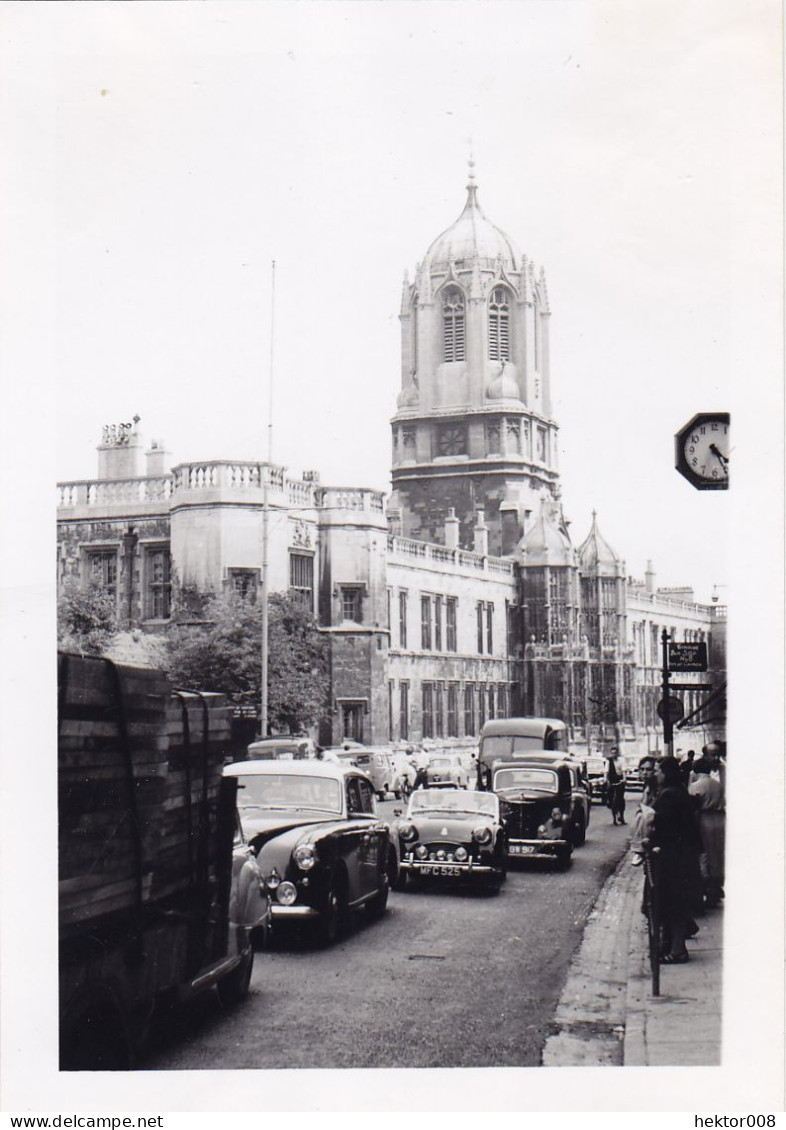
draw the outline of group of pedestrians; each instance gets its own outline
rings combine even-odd
[[[657,886],[661,926],[661,961],[665,964],[684,964],[690,959],[685,941],[700,932],[696,918],[720,904],[724,896],[725,820],[725,765],[718,742],[704,746],[700,759],[691,750],[681,762],[672,756],[643,758],[638,767],[643,777],[643,788],[633,830],[634,864],[642,864],[645,851],[650,851]],[[625,820],[613,806],[609,799],[615,823]]]

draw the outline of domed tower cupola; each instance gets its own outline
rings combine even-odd
[[[544,276],[526,256],[522,256],[510,236],[487,217],[479,202],[474,163],[470,161],[465,204],[457,219],[431,243],[412,278],[405,277],[400,312],[402,343],[401,389],[393,422],[393,486],[401,511],[401,529],[405,536],[427,541],[441,541],[445,514],[452,507],[460,521],[460,544],[471,547],[476,510],[482,507],[488,524],[490,553],[500,554],[511,539],[504,536],[500,505],[504,503],[506,530],[517,523],[520,532],[543,492],[552,493],[558,482],[556,423],[551,417],[548,332],[550,314]]]
[[[626,607],[625,562],[619,558],[600,532],[595,511],[593,511],[590,531],[578,550],[583,629],[592,648],[614,647],[624,642],[624,626]]]

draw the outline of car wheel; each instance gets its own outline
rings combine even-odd
[[[574,824],[572,838],[574,846],[578,847],[584,844],[586,839],[586,828],[583,814],[580,814],[577,818]]]
[[[562,853],[557,857],[556,865],[558,870],[565,871],[570,867],[572,860],[572,856],[570,850]]]
[[[343,877],[335,876],[328,891],[323,910],[315,925],[315,936],[318,944],[324,947],[334,944],[341,936],[346,927],[348,909],[346,897],[346,885]]]
[[[217,993],[222,1007],[231,1007],[241,1002],[248,994],[253,969],[254,957],[254,951],[253,946],[249,946],[242,958],[240,964],[233,969],[231,973],[221,979],[217,984]]]
[[[385,800],[387,792],[387,785],[382,790],[378,790],[376,794],[378,800],[383,801]]]

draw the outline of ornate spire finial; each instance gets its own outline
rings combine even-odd
[[[476,203],[477,199],[476,195],[477,191],[477,187],[475,177],[475,163],[471,139],[470,140],[470,153],[468,161],[468,180],[466,185],[468,193],[468,203]]]

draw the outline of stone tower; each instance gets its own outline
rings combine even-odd
[[[557,483],[557,426],[551,415],[549,359],[549,305],[545,276],[481,210],[471,161],[466,202],[459,218],[430,245],[411,282],[405,277],[401,307],[402,387],[392,425],[392,495],[389,512],[395,532],[414,539],[439,543],[443,537],[445,516],[452,506],[460,524],[460,546],[471,547],[477,511],[483,510],[489,530],[489,552],[494,555],[513,553],[529,517],[537,511],[544,492],[551,496]]]

